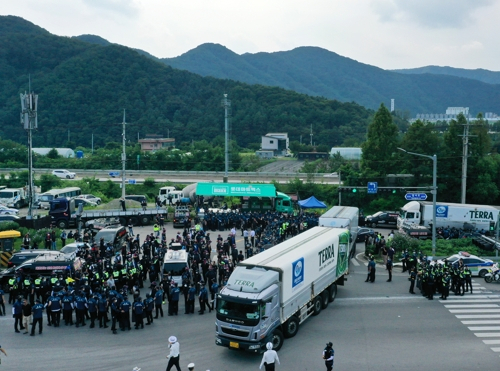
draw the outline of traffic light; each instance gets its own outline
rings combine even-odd
[[[357,191],[356,187],[355,189],[354,187],[352,190],[352,193],[356,193]]]
[[[490,221],[490,226],[489,230],[492,232],[495,231],[495,223],[494,221]]]

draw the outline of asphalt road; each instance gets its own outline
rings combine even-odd
[[[418,295],[409,295],[407,276],[396,269],[391,283],[386,282],[387,276],[383,268],[378,268],[375,284],[365,283],[366,267],[363,258],[351,260],[349,277],[344,287],[339,287],[337,299],[318,315],[307,320],[301,327],[296,337],[287,340],[279,353],[281,364],[276,370],[325,370],[321,354],[326,342],[332,341],[335,349],[335,370],[420,370],[481,370],[498,368],[498,352],[491,349],[496,346],[482,342],[500,339],[500,332],[489,327],[484,331],[464,324],[455,316],[484,315],[473,311],[483,311],[487,317],[497,307],[499,312],[500,286],[495,284],[484,284],[483,280],[476,278],[475,293],[441,302],[437,300],[430,301]],[[33,337],[14,333],[12,316],[0,317],[0,343],[10,355],[2,359],[2,368],[6,370],[30,370],[47,369],[56,371],[79,370],[131,370],[137,365],[142,371],[162,370],[166,367],[167,339],[171,334],[177,336],[180,343],[182,371],[189,362],[194,362],[197,370],[257,370],[262,357],[216,346],[214,332],[214,313],[184,315],[184,306],[181,300],[179,316],[159,319],[143,330],[131,330],[113,335],[109,329],[64,327],[56,328],[45,326],[43,335]],[[135,228],[143,236],[152,228]],[[169,239],[173,233],[169,226]],[[11,314],[9,304],[6,312]],[[483,336],[492,333],[497,335]]]

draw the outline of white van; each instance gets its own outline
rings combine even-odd
[[[164,258],[163,267],[163,272],[164,277],[171,278],[180,287],[182,284],[182,274],[188,270],[189,268],[188,254],[186,250],[182,249],[182,245],[179,243],[172,243],[166,253]]]

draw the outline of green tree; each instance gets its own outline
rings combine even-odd
[[[52,159],[57,159],[61,157],[58,152],[55,148],[52,148],[46,155],[47,158]]]
[[[398,145],[398,127],[393,123],[392,116],[387,108],[382,103],[368,127],[367,139],[362,145],[362,159],[361,163],[363,172],[367,174],[373,173],[383,175],[394,172],[394,154]]]
[[[444,134],[444,145],[443,149],[438,157],[438,198],[440,201],[455,202],[460,202],[461,186],[462,158],[463,152],[463,128],[467,121],[463,114],[459,114],[456,120],[452,120],[449,125],[447,130]]]

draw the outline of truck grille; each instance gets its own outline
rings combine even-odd
[[[247,338],[249,335],[249,331],[235,329],[221,326],[221,328],[222,332],[230,335]]]

